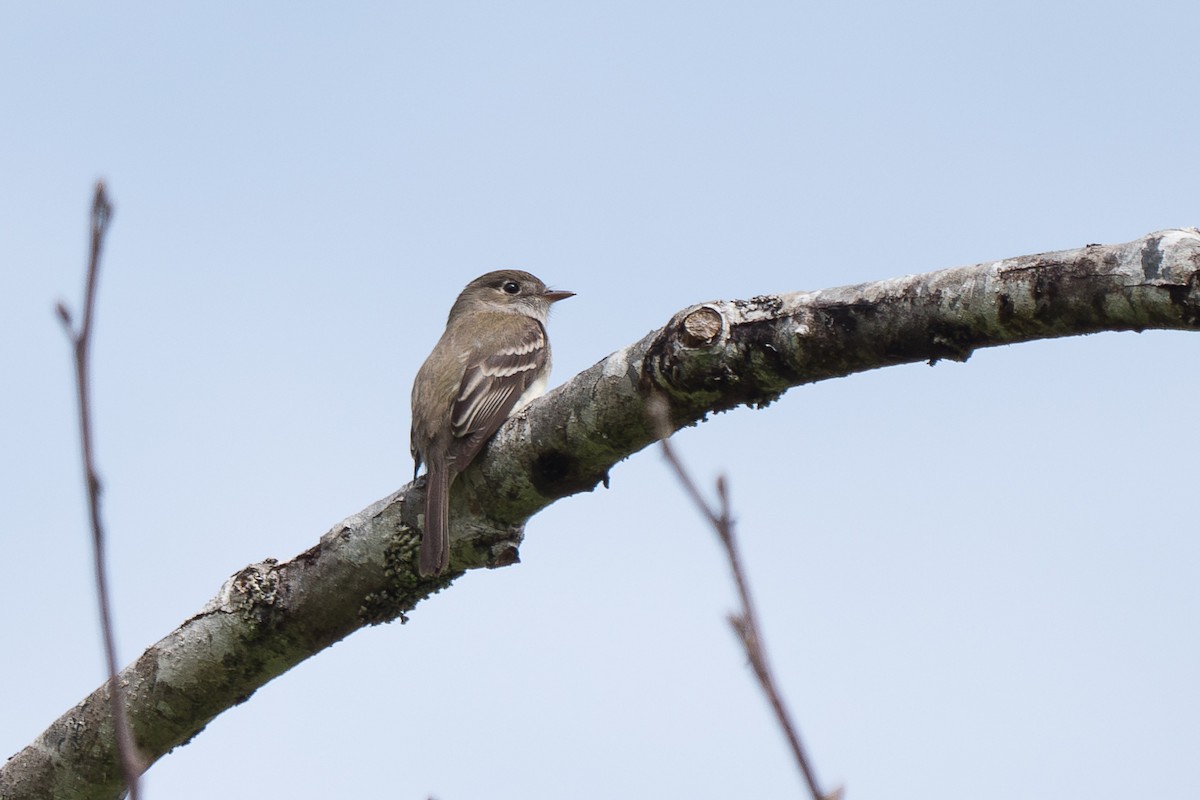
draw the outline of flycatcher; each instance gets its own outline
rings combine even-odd
[[[446,570],[449,560],[449,491],[457,476],[469,466],[504,421],[545,390],[551,367],[551,353],[545,327],[552,303],[573,296],[574,292],[549,290],[539,278],[519,270],[500,270],[483,275],[465,286],[450,311],[445,331],[418,372],[412,390],[411,451],[415,461],[414,478],[424,462],[427,474],[423,532],[418,565],[421,576],[435,576]]]

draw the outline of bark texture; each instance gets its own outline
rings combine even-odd
[[[976,348],[1103,331],[1200,328],[1200,229],[1160,231],[1132,242],[1036,255],[847,287],[700,304],[680,311],[662,328],[609,356],[509,420],[476,464],[458,479],[451,502],[453,551],[450,572],[435,579],[419,579],[415,564],[424,478],[339,523],[308,550],[289,561],[251,564],[230,578],[212,601],[121,671],[127,706],[141,754],[148,765],[198,734],[215,715],[249,698],[259,686],[363,626],[392,621],[469,569],[514,564],[526,519],[548,504],[606,481],[609,468],[656,440],[645,404],[655,393],[667,397],[674,429],[693,424],[710,413],[742,405],[765,406],[794,386],[895,364],[946,359],[965,361]],[[68,711],[0,769],[0,798],[117,798],[123,792],[105,686]]]

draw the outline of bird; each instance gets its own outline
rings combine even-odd
[[[551,367],[551,350],[545,327],[552,304],[575,295],[573,291],[551,290],[537,277],[522,270],[506,269],[486,273],[467,284],[451,308],[443,334],[419,370],[413,382],[411,441],[415,480],[423,463],[426,473],[423,531],[418,558],[418,572],[423,578],[441,575],[449,565],[449,492],[456,478],[468,467],[505,420],[545,391]]]

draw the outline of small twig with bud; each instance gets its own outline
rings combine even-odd
[[[99,510],[100,482],[94,462],[89,392],[89,354],[100,258],[106,232],[113,213],[103,182],[97,182],[90,214],[90,249],[81,322],[77,330],[73,325],[71,314],[63,302],[57,303],[56,312],[73,347],[76,377],[83,465],[92,533],[95,575],[108,674],[109,699],[119,760],[131,800],[139,800],[138,778],[143,770],[142,761],[137,752],[125,705],[124,692],[119,680],[104,548],[104,536]]]
[[[840,800],[843,791],[840,787],[829,794],[822,793],[809,758],[772,677],[751,596],[734,535],[727,483],[724,476],[718,476],[716,483],[718,506],[711,507],[668,442],[672,432],[667,401],[659,394],[648,403],[648,412],[657,427],[664,456],[673,469],[685,491],[696,507],[714,528],[724,548],[735,582],[741,604],[740,611],[729,614],[728,619],[744,649],[750,664],[788,741],[801,774],[814,800]]]

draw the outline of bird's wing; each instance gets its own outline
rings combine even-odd
[[[514,324],[508,326],[498,338],[488,343],[490,354],[467,367],[451,412],[451,432],[458,441],[454,447],[457,471],[464,470],[513,410],[518,400],[543,371],[548,359],[548,345],[545,331],[541,323],[531,318],[513,315]]]

